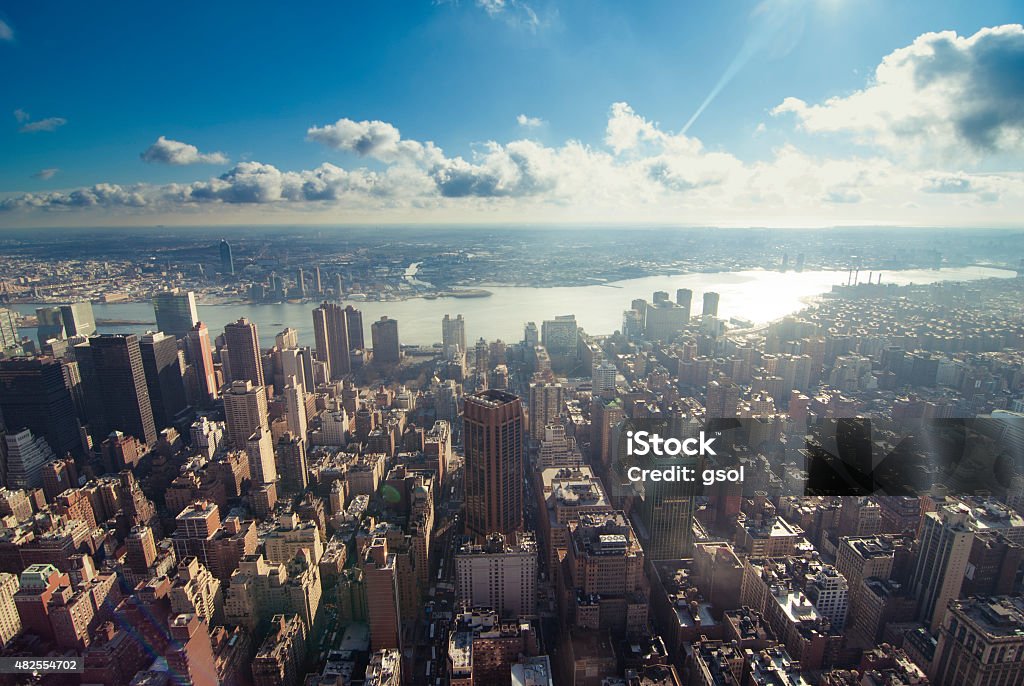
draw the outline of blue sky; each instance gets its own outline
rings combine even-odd
[[[655,221],[690,224],[817,224],[852,223],[1013,225],[1020,222],[1024,87],[1013,75],[1024,51],[1019,2],[902,2],[815,0],[710,3],[525,0],[408,1],[365,3],[192,3],[120,5],[97,3],[45,2],[0,5],[0,201],[0,226],[266,222]],[[886,87],[880,90],[876,68],[898,50],[910,50]],[[682,128],[718,83],[722,88],[684,135]],[[999,124],[974,136],[966,124],[994,116]],[[952,101],[962,96],[982,105],[967,113]],[[985,93],[967,92],[967,81],[990,84]]]

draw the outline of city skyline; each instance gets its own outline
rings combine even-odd
[[[1023,95],[1011,74],[1019,67],[1024,35],[1010,2],[975,7],[769,0],[712,8],[679,7],[667,2],[628,12],[609,3],[439,1],[414,4],[394,18],[373,7],[319,8],[325,17],[281,16],[264,5],[239,14],[226,4],[199,26],[182,21],[186,16],[149,10],[154,28],[144,45],[127,29],[142,17],[68,6],[52,20],[26,8],[0,14],[0,62],[13,66],[0,106],[9,122],[0,128],[0,227],[291,224],[641,223],[725,226],[789,226],[878,225],[1020,227],[1024,196],[1020,170],[1024,124],[1014,106]],[[49,48],[57,40],[81,68],[119,76],[133,86],[94,93],[63,75]],[[254,72],[205,68],[258,43],[271,48],[250,56]],[[298,24],[317,33],[299,45],[288,31]],[[70,38],[84,26],[99,40],[85,45]],[[135,50],[135,60],[120,60],[119,48]]]

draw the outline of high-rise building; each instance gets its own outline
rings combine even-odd
[[[351,372],[351,364],[350,351],[352,347],[349,339],[347,314],[340,304],[325,301],[313,311],[313,319],[317,358],[328,364],[331,379],[341,379]]]
[[[41,358],[15,358],[0,360],[0,414],[9,430],[29,429],[36,435],[45,438],[56,455],[62,456],[68,452],[78,452],[81,448],[81,442],[73,397],[69,389],[64,367],[60,361],[45,357]]]
[[[849,603],[849,588],[846,578],[831,565],[824,565],[807,585],[805,589],[805,593],[814,606],[818,613],[830,621],[830,628],[837,633],[842,631],[845,627]]]
[[[234,447],[241,448],[246,445],[250,436],[261,428],[269,433],[266,392],[263,386],[254,386],[249,380],[234,381],[224,394],[224,400],[227,434]]]
[[[46,342],[51,339],[55,339],[62,340],[67,338],[67,334],[61,310],[59,306],[48,306],[36,309],[37,327],[37,336],[40,346],[44,346]]]
[[[535,440],[542,440],[546,426],[556,421],[563,412],[565,398],[564,387],[559,383],[538,382],[530,384],[529,403],[529,433],[531,438]]]
[[[720,297],[718,293],[712,292],[705,292],[703,295],[703,304],[702,313],[703,315],[718,316],[719,303]]]
[[[246,443],[246,449],[249,459],[251,479],[258,484],[274,484],[277,480],[277,474],[272,437],[270,431],[259,426],[248,439]]]
[[[542,322],[541,333],[541,342],[553,357],[575,356],[578,336],[578,328],[574,315],[561,315],[552,320],[546,320]]]
[[[93,430],[94,437],[100,438],[108,435],[111,431],[120,430],[150,444],[156,441],[157,435],[138,337],[133,334],[100,334],[90,338],[89,342],[91,383],[95,383],[95,392],[102,406],[102,417]]]
[[[314,286],[315,292],[317,296],[321,296],[323,294],[323,290],[321,270],[319,265],[316,265],[313,272],[314,282]]]
[[[282,480],[284,488],[294,492],[301,493],[305,491],[308,485],[308,466],[306,456],[305,440],[300,435],[287,432],[277,441],[277,453],[282,469]]]
[[[1024,652],[1024,601],[1020,597],[998,596],[953,600],[942,624],[928,676],[935,686],[990,686],[998,684],[1009,686],[1024,683],[1024,671],[1021,667],[1021,656]]]
[[[91,302],[86,301],[59,306],[66,334],[68,338],[74,337],[89,336],[96,332],[96,324]]]
[[[691,312],[693,293],[691,289],[681,288],[676,290],[676,304],[680,307],[685,309],[687,316],[687,321]]]
[[[371,335],[374,360],[380,364],[397,364],[401,358],[401,353],[398,330],[398,322],[383,315],[380,320],[373,322],[371,326]]]
[[[565,567],[567,572],[566,585],[576,591],[572,594],[577,600],[565,608],[565,619],[581,629],[609,629],[618,634],[633,634],[646,628],[649,606],[645,592],[644,561],[649,554],[642,549],[633,529],[623,512],[619,511],[581,512],[578,521],[571,525]]]
[[[930,512],[925,515],[916,564],[910,579],[910,589],[918,603],[918,618],[934,632],[942,625],[949,602],[959,596],[973,541],[973,532],[969,525],[970,510],[963,504],[942,506],[937,512]]]
[[[396,562],[396,555],[388,550],[387,540],[384,536],[374,538],[368,542],[361,557],[360,566],[362,570],[366,589],[371,651],[386,648],[401,649],[400,605],[398,588],[399,584]]]
[[[464,425],[466,513],[469,532],[481,539],[494,532],[510,535],[522,527],[523,520],[524,440],[524,420],[520,397],[504,391],[487,390],[465,398],[463,418]]]
[[[153,304],[158,330],[176,338],[184,337],[199,321],[195,296],[194,292],[175,289],[158,293],[153,296]]]
[[[169,629],[171,640],[165,657],[171,684],[188,684],[192,686],[216,686],[219,682],[208,626],[197,614],[179,614],[169,621]]]
[[[10,432],[3,436],[6,457],[5,474],[5,484],[6,488],[30,490],[41,487],[43,482],[42,473],[44,464],[56,458],[45,438],[35,436],[27,429]]]
[[[18,330],[18,314],[12,310],[5,308],[0,308],[0,352],[13,350],[20,347],[20,338]]]
[[[296,297],[303,299],[306,297],[306,292],[304,270],[302,267],[298,267],[296,271]]]
[[[235,269],[233,259],[232,249],[229,243],[224,239],[222,239],[219,246],[220,264],[220,270],[223,275],[235,275]]]
[[[307,421],[305,395],[297,377],[292,376],[287,378],[287,383],[283,391],[286,403],[286,417],[288,428],[298,439],[306,440]]]
[[[442,343],[445,350],[452,346],[458,346],[461,351],[466,352],[466,344],[465,321],[461,313],[452,319],[447,313],[442,320]]]
[[[607,396],[614,393],[616,388],[616,379],[618,372],[617,368],[612,362],[602,361],[594,366],[592,372],[592,391],[594,395]]]
[[[669,342],[677,338],[689,322],[690,314],[688,310],[667,300],[649,305],[646,309],[644,328],[644,334],[647,340]]]
[[[340,301],[343,295],[344,289],[343,291],[344,281],[342,273],[337,273],[335,277],[335,293],[336,299]]]
[[[349,345],[352,350],[361,350],[365,349],[365,341],[362,314],[360,310],[350,305],[346,305],[345,310],[347,321],[349,340]]]
[[[152,529],[148,526],[140,525],[132,528],[125,540],[127,553],[125,565],[138,574],[145,574],[157,559],[157,549]]]
[[[291,327],[287,327],[275,336],[275,346],[280,350],[288,350],[298,348],[299,344],[298,331]]]
[[[198,322],[187,334],[187,347],[190,359],[195,368],[201,394],[208,400],[216,398],[219,393],[216,370],[213,362],[211,345],[207,326],[202,322]]]
[[[175,418],[180,416],[187,406],[186,398],[176,339],[172,336],[158,332],[146,334],[140,339],[140,350],[155,423],[158,428],[162,429],[173,425]]]
[[[20,589],[18,577],[11,573],[3,572],[0,576],[0,645],[5,645],[21,632],[22,627],[21,620],[14,601],[14,596]]]
[[[302,681],[308,631],[297,615],[278,614],[271,619],[272,631],[264,641],[256,655],[252,665],[254,686],[298,686]]]
[[[232,381],[243,380],[250,380],[254,386],[261,386],[265,384],[264,373],[259,344],[257,324],[243,317],[236,321],[225,326],[225,343],[229,351]]]
[[[482,544],[464,543],[456,553],[455,560],[457,597],[464,607],[490,607],[503,617],[516,619],[536,615],[538,549],[534,534],[527,532],[518,532],[508,540],[503,534],[494,533],[488,536]]]

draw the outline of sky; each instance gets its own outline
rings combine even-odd
[[[1024,31],[1019,1],[757,0],[752,2],[682,3],[675,0],[383,0],[372,2],[81,3],[57,1],[0,5],[0,228],[258,224],[643,224],[800,227],[846,225],[1024,227]]]

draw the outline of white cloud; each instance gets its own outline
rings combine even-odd
[[[9,24],[2,20],[0,20],[0,40],[5,41],[12,41],[14,38],[14,34],[13,30]]]
[[[48,180],[52,178],[59,172],[59,168],[44,168],[33,174],[33,178],[44,180]]]
[[[522,113],[516,116],[517,124],[521,127],[529,129],[534,128],[538,128],[544,125],[544,120],[539,117],[532,117]]]
[[[922,34],[910,45],[888,54],[876,68],[873,80],[866,87],[846,96],[833,97],[820,104],[810,104],[798,98],[787,97],[773,111],[773,115],[794,114],[802,128],[811,133],[848,133],[858,141],[926,163],[932,161],[960,161],[965,153],[975,158],[996,152],[1021,152],[1024,148],[1024,79],[1020,78],[1024,64],[1024,27],[1016,24],[983,29],[967,38],[950,31]]]
[[[439,162],[443,155],[440,150],[431,142],[422,143],[415,141],[402,139],[399,130],[392,124],[378,120],[370,121],[357,121],[343,118],[332,124],[321,127],[312,127],[307,130],[307,138],[337,150],[356,154],[361,157],[367,157],[387,163],[403,162],[422,163]]]
[[[161,136],[153,144],[140,154],[141,159],[146,162],[173,165],[208,164],[224,164],[228,162],[228,158],[221,152],[201,153],[196,146],[182,142],[173,140]]]
[[[18,108],[13,113],[15,118],[18,123],[23,123],[27,121],[31,118],[30,114],[22,109]]]
[[[61,117],[50,117],[41,120],[33,121],[26,121],[18,130],[23,133],[51,132],[66,124],[67,120]],[[16,110],[16,114],[21,111],[22,116],[26,114],[20,110]],[[20,118],[19,121],[25,121]]]
[[[534,32],[544,24],[533,7],[522,0],[476,0],[476,5],[484,10],[489,16],[503,19],[512,25],[524,27]]]

